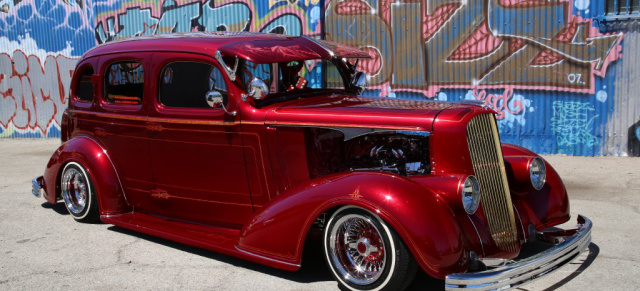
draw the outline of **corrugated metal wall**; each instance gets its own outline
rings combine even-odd
[[[619,63],[610,74],[615,75],[614,82],[615,90],[613,96],[613,111],[609,114],[607,122],[605,152],[608,155],[615,155],[626,154],[630,156],[640,156],[640,53],[640,21],[636,20],[622,23],[612,24],[608,24],[604,28],[608,30],[622,30],[626,32],[622,46],[622,50],[624,57],[617,62]]]
[[[65,107],[70,77],[77,59],[88,49],[98,44],[125,37],[171,32],[231,30],[245,30],[316,36],[357,46],[371,54],[373,58],[360,63],[360,69],[369,74],[371,85],[365,94],[370,96],[450,102],[465,99],[479,100],[496,110],[503,141],[518,144],[542,153],[563,153],[573,155],[639,155],[640,131],[640,102],[633,92],[637,92],[638,48],[638,25],[634,23],[598,26],[593,20],[603,1],[576,0],[566,1],[522,0],[428,0],[417,2],[382,0],[268,0],[206,0],[122,1],[112,0],[36,1],[0,0],[0,137],[59,137],[59,119]]]

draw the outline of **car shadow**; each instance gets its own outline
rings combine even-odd
[[[557,289],[571,281],[578,276],[591,265],[599,254],[600,248],[595,243],[591,243],[588,248],[589,253],[585,259],[576,261],[569,263],[572,265],[581,265],[577,269],[567,276],[544,290],[542,291],[552,291]],[[445,290],[445,284],[444,280],[435,279],[429,276],[423,271],[419,269],[414,280],[407,290]],[[529,291],[526,286],[518,288],[515,290]]]
[[[312,239],[306,243],[303,252],[303,260],[301,268],[298,271],[292,272],[262,265],[241,259],[200,248],[187,245],[162,238],[142,233],[116,226],[111,226],[106,229],[120,233],[133,236],[155,243],[214,260],[222,262],[238,267],[247,269],[265,274],[300,283],[308,283],[330,281],[335,281],[330,272],[323,257],[322,246],[320,241]],[[589,253],[584,261],[571,262],[581,266],[568,276],[543,291],[548,291],[555,290],[569,282],[579,275],[592,264],[595,259],[599,254],[600,250],[596,244],[592,243],[588,247]],[[419,267],[413,282],[408,286],[407,290],[445,290],[445,285],[444,280],[432,278],[421,269]],[[517,290],[528,291],[526,288],[517,288]],[[67,212],[63,205],[62,210]]]
[[[238,267],[247,269],[269,275],[300,283],[308,283],[328,281],[334,281],[326,264],[322,255],[321,248],[316,248],[315,242],[305,244],[303,252],[303,260],[301,268],[298,271],[292,272],[262,265],[241,259],[200,248],[191,246],[162,238],[142,233],[116,226],[109,226],[109,230],[137,237],[145,240],[192,254],[219,261]]]
[[[547,288],[542,291],[549,291],[556,290],[562,286],[566,284],[578,276],[592,264],[600,253],[600,249],[598,245],[592,242],[588,247],[589,253],[586,258],[582,261],[578,260],[570,263],[572,266],[577,264],[581,266],[577,268],[577,269],[567,276],[558,282]],[[530,289],[523,288],[517,288],[517,290],[528,291]]]
[[[41,207],[47,209],[51,209],[57,213],[61,215],[69,215],[69,213],[63,203],[60,203],[52,204],[49,202],[45,202],[41,204]]]
[[[437,279],[432,277],[427,274],[419,267],[418,268],[416,275],[412,283],[407,287],[406,291],[423,290],[430,290],[434,291],[438,290],[445,290],[445,284],[444,280]]]

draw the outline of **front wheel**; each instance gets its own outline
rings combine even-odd
[[[75,162],[70,162],[65,165],[60,178],[60,183],[61,195],[64,201],[65,206],[75,220],[83,222],[95,222],[99,220],[99,215],[98,204],[91,180],[83,166]]]
[[[348,206],[340,209],[333,214],[324,232],[324,246],[325,256],[332,273],[343,289],[356,290],[403,290],[410,284],[417,270],[417,265],[411,254],[397,234],[383,221],[376,215],[360,208]]]

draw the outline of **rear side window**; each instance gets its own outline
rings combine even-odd
[[[165,66],[160,76],[160,89],[159,102],[168,107],[191,108],[211,108],[206,101],[206,96],[209,91],[218,91],[225,99],[228,95],[225,81],[219,69],[209,64],[197,62],[174,62]]]
[[[93,89],[94,87],[92,81],[92,76],[94,73],[93,69],[90,65],[82,70],[75,90],[77,100],[85,102],[92,102],[93,98]]]
[[[142,103],[144,83],[144,71],[140,62],[134,61],[121,61],[109,65],[106,72],[105,85],[106,91],[105,98],[108,103],[119,104],[138,105]]]

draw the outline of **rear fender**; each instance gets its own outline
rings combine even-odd
[[[107,151],[98,142],[92,138],[87,136],[80,136],[72,139],[64,143],[55,151],[50,160],[44,173],[44,179],[45,199],[49,202],[55,204],[60,197],[59,183],[61,172],[65,164],[74,161],[84,166],[93,183],[94,189],[98,198],[98,202],[101,215],[110,215],[130,212],[131,208],[126,201],[126,198],[119,177]]]
[[[353,172],[345,174],[337,174],[313,180],[306,185],[290,189],[270,202],[241,232],[238,245],[239,249],[260,256],[299,265],[306,236],[314,221],[323,213],[343,205],[355,205],[376,214],[393,228],[403,240],[425,272],[435,277],[443,278],[447,274],[466,270],[468,263],[468,256],[459,225],[447,203],[439,199],[431,191],[408,179],[394,175],[374,172]]]

